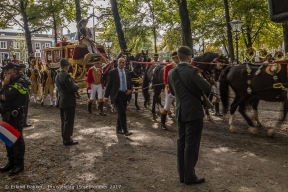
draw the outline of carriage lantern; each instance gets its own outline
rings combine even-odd
[[[238,54],[238,43],[239,37],[238,39],[238,34],[241,30],[241,29],[243,22],[237,19],[233,19],[230,23],[232,30],[232,31],[236,33],[236,38],[235,36],[236,44],[236,55],[237,59],[236,57],[237,64],[239,63]]]
[[[112,41],[108,38],[109,39],[104,42],[106,47],[107,47],[108,56],[109,62],[110,60],[110,51],[109,50],[112,46]]]

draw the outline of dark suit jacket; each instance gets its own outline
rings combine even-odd
[[[62,70],[57,74],[56,79],[56,84],[59,94],[58,102],[60,110],[62,108],[71,108],[76,107],[76,102],[75,93],[78,89],[79,87],[75,84],[73,82],[72,78],[66,71]]]
[[[114,69],[109,72],[109,77],[106,85],[106,89],[104,97],[107,98],[110,96],[111,98],[111,103],[113,103],[115,104],[117,98],[118,92],[120,88],[120,79],[118,71],[118,68]],[[125,70],[126,77],[127,87],[128,90],[132,90],[132,86],[131,77],[129,71]],[[127,97],[128,101],[131,99],[131,95]]]
[[[202,76],[199,70],[196,68],[191,67],[188,63],[179,63],[177,67],[171,70],[168,75],[168,81],[169,87],[171,94],[175,96],[176,100],[176,118],[178,121],[185,122],[203,118],[204,116],[203,108],[200,100],[198,99],[202,96],[202,91],[205,93],[209,93],[211,90],[211,86]],[[187,90],[182,84],[175,74],[175,69],[177,68],[180,76],[185,85],[191,90],[192,90],[193,94],[187,91]],[[194,93],[196,96],[195,98]]]

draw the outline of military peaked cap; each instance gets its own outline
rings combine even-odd
[[[192,51],[191,48],[190,48],[187,46],[181,46],[178,50],[178,52],[188,56],[191,55],[192,55]]]
[[[21,67],[19,68],[26,68],[26,65],[22,63],[18,65]]]
[[[70,64],[68,60],[64,58],[63,57],[60,61],[60,66],[69,66]]]
[[[172,53],[172,58],[177,57],[178,57],[178,55],[176,51]]]

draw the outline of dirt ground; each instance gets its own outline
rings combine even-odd
[[[239,129],[237,133],[229,133],[228,118],[213,117],[213,121],[205,121],[202,137],[199,159],[196,169],[197,175],[206,177],[206,182],[200,185],[187,186],[179,182],[176,164],[176,152],[177,128],[174,117],[169,116],[167,124],[170,130],[166,131],[161,130],[159,124],[160,120],[159,111],[157,118],[153,119],[151,112],[143,107],[138,113],[132,103],[128,106],[127,114],[129,131],[134,133],[128,139],[121,135],[116,135],[115,129],[117,114],[105,108],[106,117],[99,116],[94,106],[94,114],[90,115],[86,111],[86,97],[84,94],[81,99],[77,101],[76,115],[74,133],[74,139],[79,141],[79,145],[71,146],[63,146],[60,131],[60,118],[58,109],[50,106],[31,103],[28,116],[29,122],[34,126],[24,129],[24,136],[26,144],[25,169],[21,174],[11,177],[6,173],[1,173],[0,191],[20,191],[24,190],[47,191],[126,191],[130,192],[151,191],[162,191],[175,192],[179,191],[240,192],[283,192],[288,191],[288,123],[283,124],[274,139],[266,137],[267,129],[275,124],[280,115],[281,103],[269,103],[261,101],[259,107],[260,118],[264,127],[259,128],[260,134],[255,136],[248,133],[248,127],[237,111],[236,116],[235,127]],[[6,151],[4,145],[0,142],[0,162],[2,166],[6,163]],[[142,95],[139,102],[143,106]]]

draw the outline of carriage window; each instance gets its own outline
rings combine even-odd
[[[46,55],[47,61],[49,64],[52,60],[51,52],[47,52],[45,53]]]
[[[61,54],[60,50],[57,50],[53,51],[53,61],[55,62],[59,62],[61,59]]]

